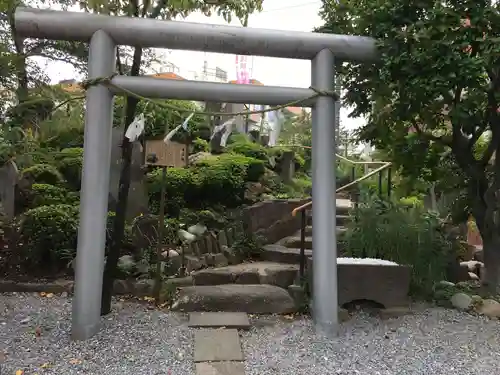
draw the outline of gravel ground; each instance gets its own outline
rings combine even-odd
[[[480,375],[500,375],[500,322],[474,316],[452,310],[437,308],[429,308],[421,311],[414,315],[384,321],[366,314],[360,313],[342,325],[337,339],[329,340],[314,334],[312,323],[308,318],[292,322],[279,322],[272,326],[253,328],[249,332],[244,334],[243,343],[246,360],[246,375],[293,375],[297,374],[318,375],[336,374],[349,375],[359,374],[368,375]]]
[[[14,295],[0,294],[0,363],[2,375],[13,375],[18,370],[24,370],[24,375],[43,374],[74,375],[78,374],[133,375],[192,375],[194,366],[192,358],[192,335],[180,315],[153,310],[148,310],[147,306],[136,303],[118,301],[114,305],[115,311],[103,320],[103,330],[88,342],[70,342],[70,325],[71,299],[57,296],[50,298],[29,294],[18,294]],[[37,337],[36,328],[41,328],[41,335]]]
[[[500,322],[440,308],[423,309],[414,315],[384,321],[361,312],[342,325],[338,338],[330,340],[315,334],[310,319],[287,321],[274,317],[257,319],[258,326],[243,334],[242,341],[246,359],[246,375],[328,375],[332,374],[355,375],[452,375],[500,375]],[[192,356],[193,338],[182,315],[152,310],[138,303],[115,301],[115,312],[103,320],[103,330],[88,342],[73,342],[69,341],[71,300],[60,296],[50,298],[29,294],[4,295],[0,295],[0,359],[2,375],[12,375],[18,370],[24,370],[24,375],[42,374],[170,375],[194,375],[194,366]],[[39,326],[41,334],[36,334]]]

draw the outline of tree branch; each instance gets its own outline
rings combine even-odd
[[[426,133],[428,132],[423,131],[416,120],[412,120],[412,125],[420,136],[426,140],[437,142],[447,146],[451,146],[451,143],[443,137],[439,137],[432,134]]]

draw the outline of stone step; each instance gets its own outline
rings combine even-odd
[[[278,242],[277,244],[285,247],[292,248],[301,248],[301,242],[300,231],[293,236],[286,237]],[[313,238],[312,237],[312,227],[306,228],[305,247],[305,249],[312,249]],[[342,227],[337,227],[337,233],[338,239],[345,233],[347,229]],[[338,245],[339,247],[339,242]]]
[[[193,285],[211,285],[234,284],[266,284],[278,286],[286,289],[290,285],[295,281],[298,269],[298,264],[284,264],[276,262],[263,261],[246,263],[210,269],[205,269],[192,273]]]
[[[280,263],[293,264],[298,265],[300,262],[300,248],[288,248],[284,246],[275,244],[265,245],[262,252],[260,256],[262,260]],[[312,250],[306,248],[305,255],[309,257],[312,256]]]
[[[285,314],[295,312],[296,308],[294,301],[287,290],[273,285],[253,285],[227,284],[227,285],[205,286],[207,285],[183,287],[179,289],[178,298],[172,306],[172,311],[195,312],[242,312],[256,314]]]
[[[343,226],[347,224],[351,220],[351,216],[347,215],[337,214],[336,217],[336,225],[339,226]],[[307,221],[306,222],[308,226],[312,226],[313,223],[312,212],[309,212],[307,217]]]
[[[245,313],[239,312],[191,312],[189,315],[189,319],[188,326],[194,328],[218,328],[239,329],[248,330],[250,326],[249,316]]]
[[[204,362],[196,363],[196,375],[245,375],[244,362],[232,362],[226,361],[224,362]]]
[[[194,362],[201,362],[240,361],[244,360],[238,332],[236,329],[210,329],[206,330],[196,330],[194,333],[194,339],[195,343],[194,348]]]

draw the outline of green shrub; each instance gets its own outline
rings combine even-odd
[[[42,141],[41,146],[45,148],[50,148],[58,150],[68,148],[76,148],[83,147],[84,141],[84,129],[83,124],[82,126],[72,127],[63,127],[58,130],[55,135],[46,140]]]
[[[265,163],[261,160],[254,158],[232,153],[226,153],[213,158],[203,160],[198,163],[198,169],[203,172],[207,172],[207,170],[214,170],[223,173],[225,172],[232,173],[241,177],[246,182],[256,182],[265,174]],[[225,177],[229,179],[231,177],[227,176]]]
[[[83,158],[84,153],[84,149],[80,147],[74,147],[70,148],[65,148],[58,152],[55,156],[56,160],[61,160],[68,157],[74,157]]]
[[[181,208],[188,203],[196,203],[199,199],[199,181],[198,176],[194,173],[192,169],[178,168],[168,168],[166,174],[165,184],[166,206],[166,211],[169,215],[176,216]],[[158,213],[162,187],[162,169],[157,169],[148,174],[147,178],[149,198],[149,207],[152,213]]]
[[[44,267],[50,267],[55,270],[60,270],[66,266],[76,255],[78,229],[79,223],[79,205],[56,204],[54,205],[42,206],[31,209],[25,212],[21,217],[19,224],[19,242],[22,253],[27,263],[33,265]],[[113,219],[115,215],[113,212],[109,212],[107,222],[107,235],[106,237],[108,245],[112,234],[112,229]],[[127,226],[125,232],[124,246],[128,246],[131,242],[131,228]]]
[[[35,208],[41,206],[63,204],[70,204],[67,199],[68,191],[61,187],[55,186],[48,184],[33,184],[31,187],[31,194],[29,205],[30,208]]]
[[[171,168],[167,170],[165,187],[166,197],[166,209],[169,215],[177,216],[180,210],[185,207],[195,208],[212,207],[217,205],[232,206],[238,205],[243,201],[246,181],[258,181],[265,171],[264,163],[259,160],[235,154],[223,154],[218,156],[200,161],[196,166],[189,168]],[[161,192],[161,168],[148,174],[148,184],[151,212],[158,212]]]
[[[257,143],[252,143],[249,139],[245,137],[245,138],[241,137],[236,140],[228,145],[225,150],[226,152],[240,154],[249,157],[268,162],[268,156],[267,149],[263,146]]]
[[[312,191],[312,179],[309,177],[304,175],[302,176],[298,176],[292,180],[295,186],[297,191],[302,193],[306,195],[310,195]]]
[[[34,183],[54,185],[59,185],[64,182],[64,178],[62,174],[58,170],[56,167],[48,164],[37,164],[22,170],[22,178],[26,179]]]
[[[344,238],[348,256],[384,259],[396,262],[399,264],[412,266],[412,275],[411,290],[414,295],[427,296],[431,293],[434,282],[446,279],[446,272],[450,259],[455,259],[453,252],[453,244],[445,236],[439,219],[434,215],[418,207],[408,207],[399,203],[387,202],[374,199],[365,204],[361,204],[355,214],[356,220],[349,224]]]
[[[22,250],[25,257],[29,263],[39,265],[52,265],[61,267],[75,256],[79,215],[78,207],[60,204],[60,205],[42,206],[26,211],[22,217],[20,224],[20,241]]]
[[[56,157],[57,162],[57,166],[59,170],[62,174],[68,183],[71,188],[78,191],[81,187],[81,178],[83,163],[83,148],[67,148],[59,152]]]
[[[409,196],[411,197],[405,197],[400,199],[400,203],[404,206],[410,207],[414,207],[423,208],[424,206],[424,204],[422,200],[418,197],[414,196]]]
[[[193,149],[192,150],[193,153],[204,152],[209,152],[210,150],[209,144],[206,140],[199,138],[197,138],[193,140],[192,145]]]

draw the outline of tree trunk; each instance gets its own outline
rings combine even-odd
[[[26,67],[26,57],[23,55],[19,55],[19,60],[16,67],[16,73],[17,85],[16,96],[19,104],[28,99],[29,95],[28,86],[28,77]]]
[[[135,97],[127,97],[124,133],[122,144],[122,168],[119,181],[119,186],[116,210],[116,215],[113,222],[113,231],[103,277],[103,282],[101,308],[101,315],[106,315],[111,312],[111,300],[113,293],[113,286],[118,262],[123,244],[126,216],[127,207],[131,176],[131,168],[132,150],[133,146],[125,136],[125,133],[128,126],[134,119],[138,101]],[[139,76],[142,54],[142,48],[135,47],[131,72],[131,76]]]

